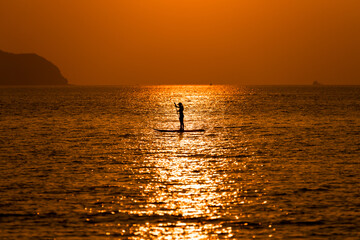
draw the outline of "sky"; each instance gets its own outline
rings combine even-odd
[[[58,66],[63,74],[72,84],[88,85],[157,84],[237,84],[241,85],[258,84],[311,84],[314,80],[324,84],[360,84],[360,0],[354,0],[110,0],[0,0],[0,50],[16,53],[35,53],[44,57]]]

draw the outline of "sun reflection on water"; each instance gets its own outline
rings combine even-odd
[[[162,223],[157,226],[151,226],[139,228],[138,231],[142,235],[148,232],[152,232],[154,236],[167,236],[172,238],[205,239],[209,237],[208,232],[220,228],[220,223],[211,223],[205,224],[201,223],[221,218],[213,208],[221,208],[222,204],[220,200],[222,196],[216,190],[219,183],[213,180],[210,170],[206,166],[203,159],[199,158],[191,158],[180,155],[187,155],[175,149],[175,156],[167,158],[159,159],[154,163],[157,170],[157,180],[147,185],[144,191],[152,193],[149,199],[146,207],[148,210],[152,209],[153,214],[163,216],[172,216],[177,220],[175,224],[171,223]],[[177,147],[181,149],[185,146],[191,144],[190,140],[180,137]]]
[[[252,87],[202,86],[161,86],[91,87],[68,86],[64,87],[1,87],[0,104],[5,109],[0,118],[1,133],[0,154],[2,161],[0,188],[1,192],[0,214],[1,218],[0,236],[4,239],[212,239],[232,238],[237,239],[332,239],[359,239],[359,198],[356,189],[360,189],[358,169],[359,151],[359,87],[262,86]],[[185,107],[185,129],[207,129],[201,133],[160,133],[152,129],[179,129],[179,123],[173,102],[182,102]]]
[[[148,196],[147,202],[144,207],[147,213],[156,216],[165,216],[173,220],[169,222],[164,222],[160,219],[158,225],[154,223],[143,225],[137,229],[137,235],[142,236],[150,234],[151,237],[169,239],[178,239],[182,238],[193,239],[207,239],[212,236],[218,236],[220,233],[224,238],[232,236],[232,232],[231,227],[222,227],[222,222],[217,220],[223,217],[218,210],[224,208],[223,198],[229,193],[219,191],[221,185],[223,185],[222,178],[217,172],[217,169],[211,168],[208,159],[202,157],[205,153],[210,151],[210,146],[203,134],[192,134],[182,133],[180,134],[170,135],[171,139],[167,140],[161,137],[155,144],[155,156],[147,156],[155,170],[156,178],[149,182],[144,189]],[[178,91],[172,96],[185,104],[185,126],[187,129],[196,128],[198,123],[206,121],[199,107],[214,104],[214,95],[210,92],[206,92],[205,96],[194,94],[192,87],[185,87],[182,93]],[[204,90],[199,92],[204,95]],[[221,162],[217,162],[220,168]],[[208,88],[213,91],[214,88]],[[177,119],[175,118],[175,127]],[[170,115],[168,118],[174,117]]]
[[[237,131],[232,140],[226,141],[230,137],[224,130],[220,136],[212,129],[208,129],[205,133],[154,133],[143,135],[135,143],[127,142],[128,146],[134,146],[126,151],[138,151],[137,158],[129,159],[126,165],[122,165],[123,169],[113,170],[115,176],[118,171],[130,173],[120,182],[116,176],[114,185],[119,188],[118,195],[114,194],[111,203],[96,205],[95,209],[88,209],[87,212],[96,216],[88,222],[95,221],[97,225],[107,226],[109,230],[105,235],[116,236],[125,236],[132,239],[196,239],[223,238],[231,238],[236,235],[235,231],[248,231],[253,228],[258,228],[262,223],[261,216],[253,216],[251,208],[266,208],[267,203],[263,198],[265,194],[261,184],[263,180],[261,176],[256,175],[256,169],[262,166],[253,163],[253,156],[248,150],[247,140]],[[169,97],[183,102],[185,106],[185,129],[201,128],[208,123],[209,119],[218,121],[221,126],[225,109],[216,107],[223,105],[226,98],[218,99],[219,94],[226,90],[225,86],[217,87],[178,87],[176,92],[173,87],[157,88],[152,88],[150,98],[157,96],[155,115],[161,124],[161,128],[177,129],[178,125],[177,115],[174,111],[172,103],[166,102]],[[116,225],[116,222],[127,220],[127,224]],[[97,220],[104,215],[106,220]],[[149,128],[158,128],[150,124]]]

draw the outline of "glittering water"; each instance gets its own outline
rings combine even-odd
[[[148,87],[34,87],[0,88],[0,238],[5,239],[186,239],[250,239],[255,238],[294,239],[360,239],[360,87],[284,87],[184,86],[152,86]],[[159,133],[152,129],[178,129],[179,124],[173,102],[184,103],[185,129],[205,128],[205,133]]]

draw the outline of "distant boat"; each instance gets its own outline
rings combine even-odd
[[[312,85],[315,86],[319,86],[324,85],[318,82],[319,81],[314,81]]]

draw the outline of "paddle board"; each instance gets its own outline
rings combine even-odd
[[[202,129],[186,130],[167,130],[157,129],[153,129],[160,132],[176,132],[180,133],[185,132],[203,132],[206,130]]]

